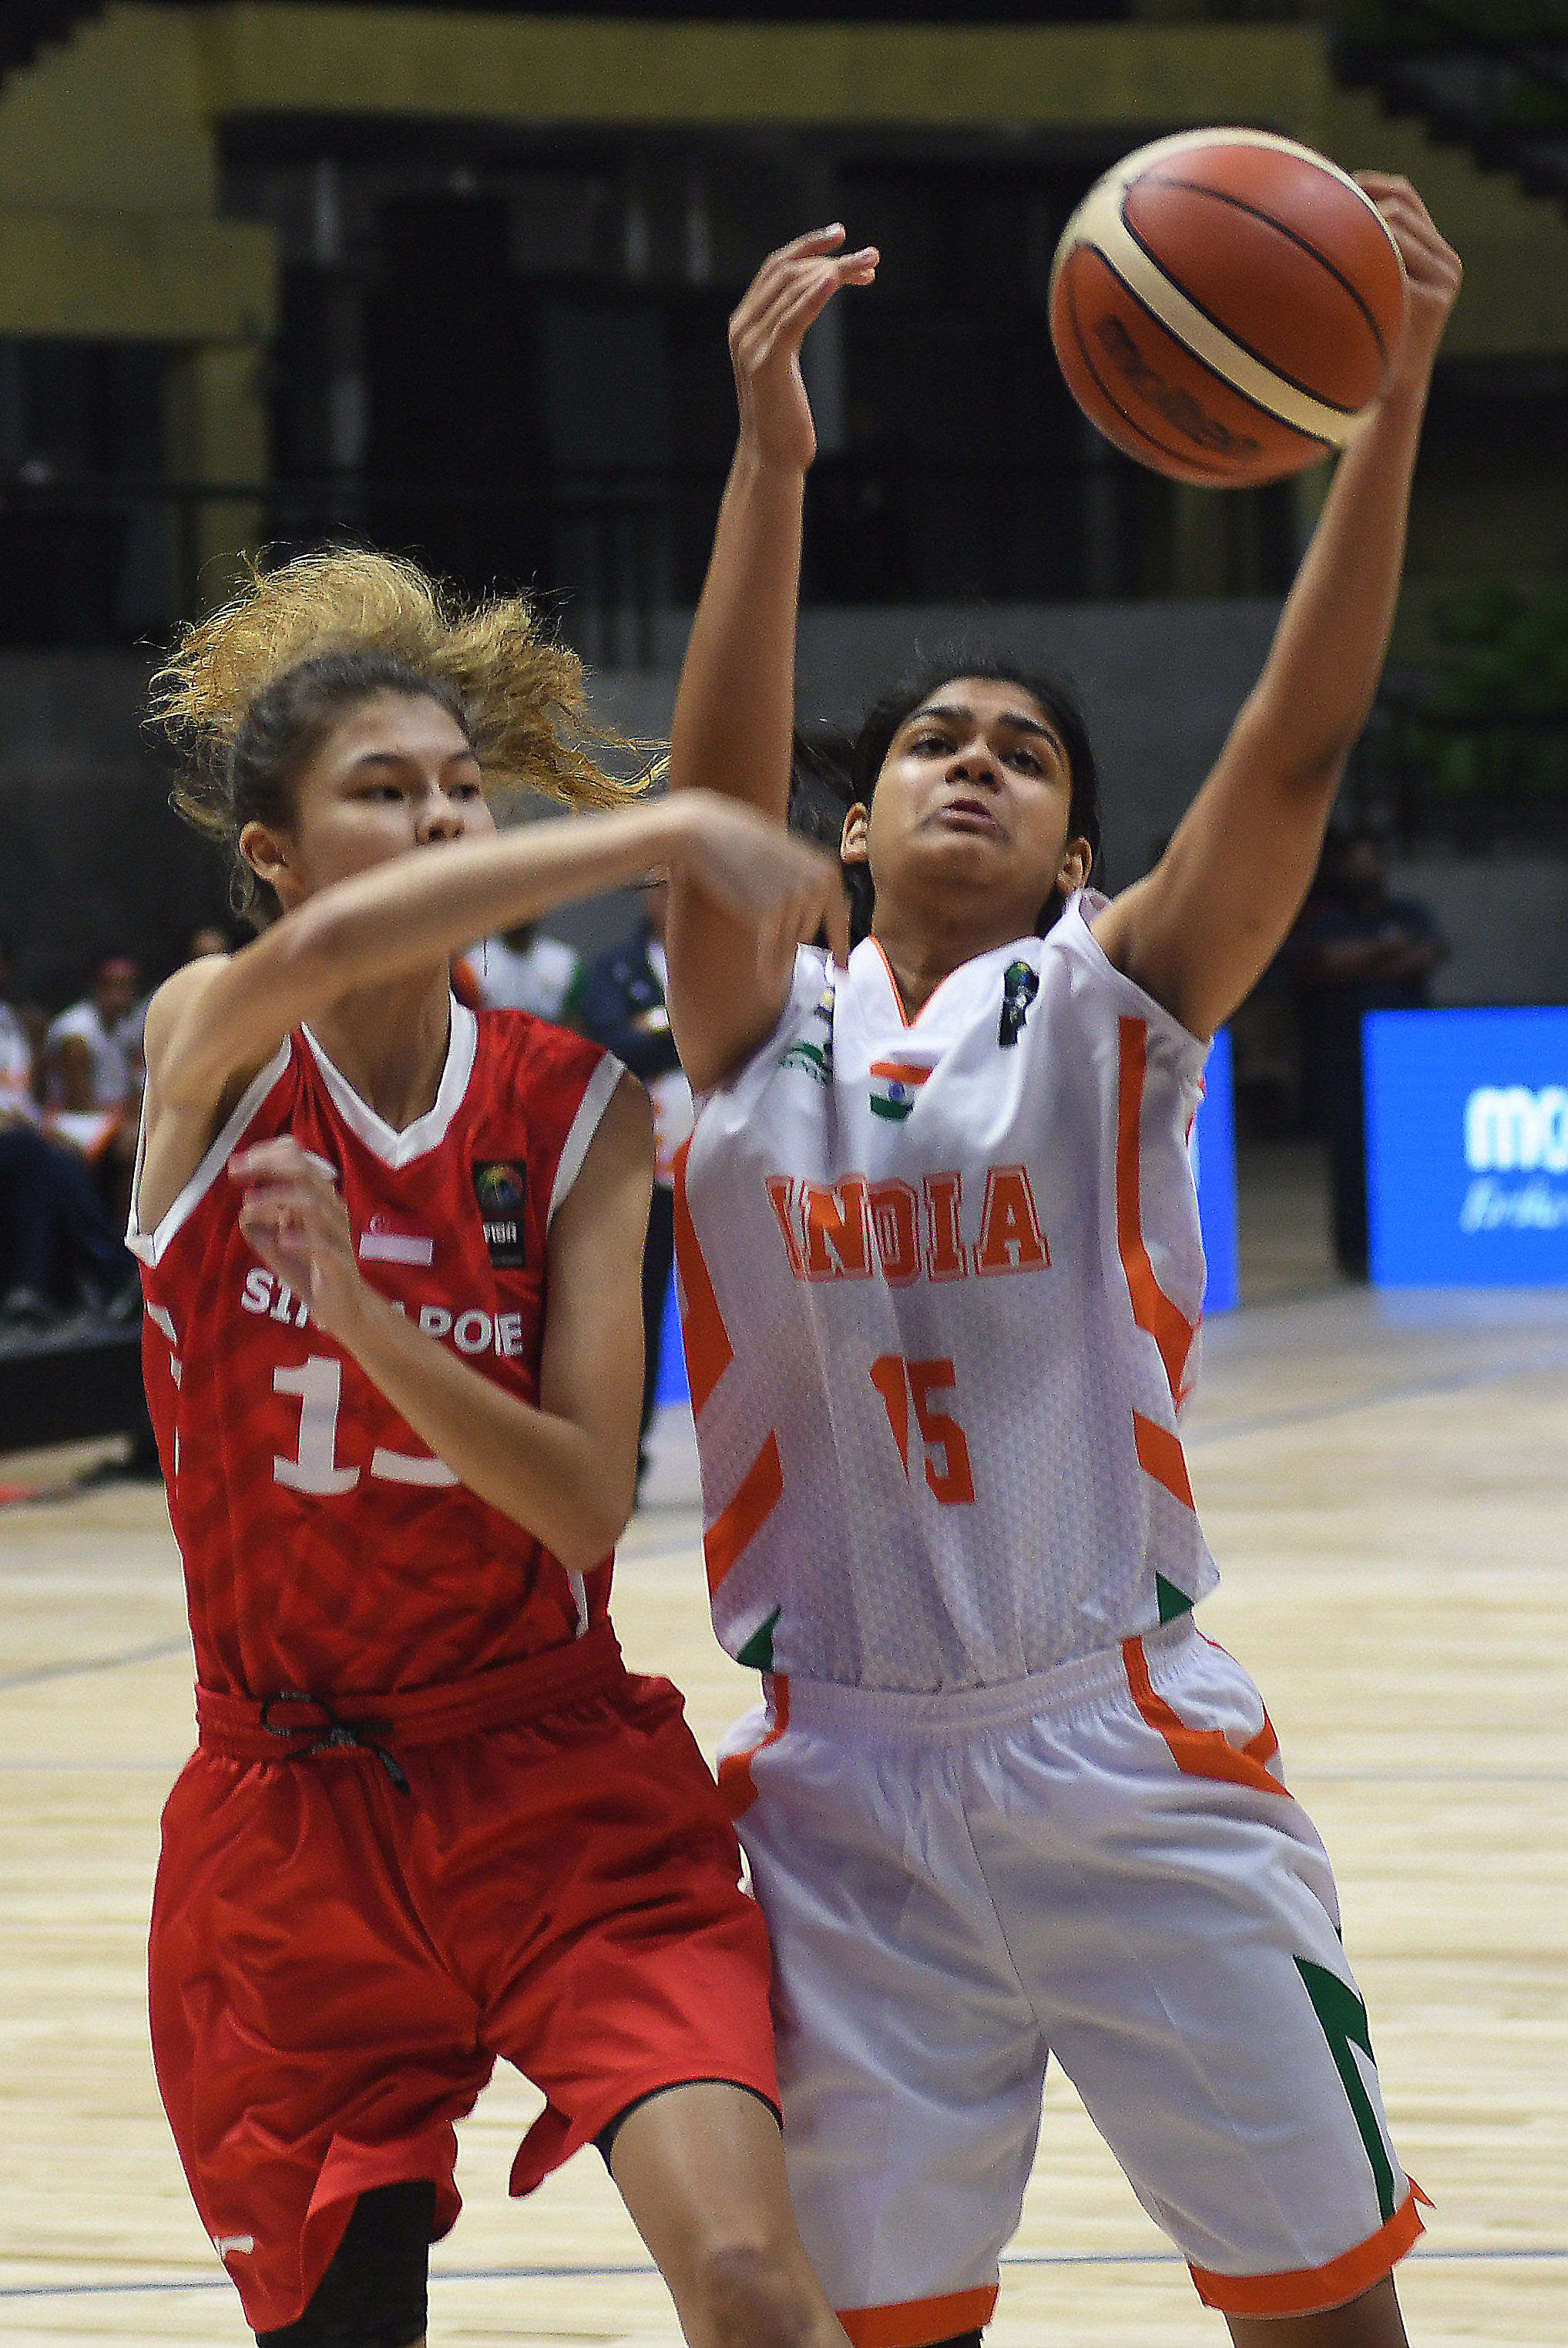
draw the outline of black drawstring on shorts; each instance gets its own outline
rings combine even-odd
[[[390,1724],[379,1721],[349,1722],[340,1719],[330,1701],[301,1691],[285,1691],[262,1700],[260,1706],[260,1724],[272,1735],[284,1740],[315,1734],[315,1741],[299,1752],[281,1758],[308,1758],[332,1748],[355,1748],[368,1751],[381,1763],[396,1789],[404,1796],[412,1792],[407,1775],[392,1752],[376,1739],[390,1734]],[[269,1716],[273,1705],[306,1705],[324,1715],[325,1725],[317,1735],[318,1723],[291,1725],[273,1722]]]

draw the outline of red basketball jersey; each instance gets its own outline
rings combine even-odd
[[[463,1487],[295,1297],[262,1263],[238,1230],[239,1189],[224,1170],[233,1151],[286,1133],[335,1170],[367,1281],[473,1367],[531,1403],[538,1400],[550,1220],[573,1185],[622,1069],[598,1047],[518,1012],[473,1013],[454,1001],[449,1054],[434,1106],[402,1133],[366,1106],[305,1031],[291,1036],[253,1082],[157,1230],[129,1235],[145,1270],[144,1374],[184,1570],[200,1683],[256,1699],[291,1689],[328,1695],[400,1691],[455,1681],[566,1644],[605,1614],[611,1560],[574,1577],[529,1533]]]

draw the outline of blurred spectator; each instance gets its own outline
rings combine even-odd
[[[235,942],[227,930],[217,924],[202,923],[187,935],[174,967],[182,967],[195,961],[232,953]],[[143,1066],[143,1040],[147,1011],[153,989],[143,995],[119,1027],[119,1039],[129,1056],[134,1069],[139,1072]]]
[[[46,1044],[46,1131],[74,1145],[99,1172],[100,1189],[117,1222],[125,1220],[136,1144],[141,1080],[138,1016],[139,971],[131,956],[117,953],[103,957],[94,968],[88,994],[49,1023]]]
[[[10,940],[0,935],[0,1125],[18,1119],[36,1124],[39,1107],[35,1090],[35,1051],[24,1014],[5,998],[11,957]]]
[[[1370,834],[1329,835],[1317,883],[1286,948],[1297,990],[1304,1099],[1307,1119],[1329,1143],[1335,1246],[1340,1268],[1352,1278],[1365,1280],[1368,1271],[1361,1022],[1368,1011],[1424,1007],[1429,1001],[1429,977],[1449,952],[1431,909],[1420,901],[1389,893],[1382,845]]]
[[[127,1316],[139,1302],[139,1282],[133,1261],[116,1237],[84,1158],[66,1143],[48,1138],[40,1128],[31,1045],[23,1019],[4,998],[8,959],[0,944],[0,1331],[44,1326],[57,1317],[64,1299],[79,1307]]]
[[[78,1111],[122,1107],[133,1091],[134,1035],[131,1031],[138,994],[138,966],[130,956],[111,953],[95,966],[87,995],[51,1021],[47,1036],[49,1103]]]
[[[474,976],[482,1006],[491,1008],[518,1008],[556,1024],[573,1024],[575,1000],[582,975],[582,961],[573,948],[528,923],[502,934],[483,939],[464,958]]]
[[[654,1110],[655,1169],[643,1270],[645,1382],[642,1416],[643,1464],[645,1468],[645,1441],[658,1385],[664,1310],[674,1252],[674,1161],[694,1124],[693,1098],[676,1051],[665,1001],[667,972],[664,943],[668,903],[668,879],[660,873],[642,885],[643,919],[634,937],[593,963],[583,979],[575,1011],[582,1032],[614,1053],[647,1086]]]

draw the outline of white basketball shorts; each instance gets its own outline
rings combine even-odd
[[[772,1935],[786,2147],[793,2197],[807,2247],[855,2348],[921,2348],[987,2322],[1033,2159],[1047,2054],[1057,2056],[1148,2210],[1186,2256],[1202,2299],[1227,2313],[1264,2316],[1310,2312],[1352,2300],[1384,2276],[1421,2231],[1415,2196],[1390,2144],[1365,2014],[1340,1944],[1336,1889],[1322,1842],[1278,1775],[1277,1743],[1250,1676],[1184,1617],[1149,1637],[1006,1687],[928,1697],[774,1680],[768,1706],[731,1731],[721,1773]]]

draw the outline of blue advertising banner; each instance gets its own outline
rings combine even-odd
[[[1194,1121],[1190,1144],[1207,1270],[1203,1309],[1205,1315],[1233,1309],[1240,1303],[1232,1045],[1228,1028],[1216,1033],[1205,1071],[1205,1090]]]
[[[1364,1053],[1371,1274],[1380,1287],[1568,1285],[1568,1008],[1377,1012],[1364,1021]]]

